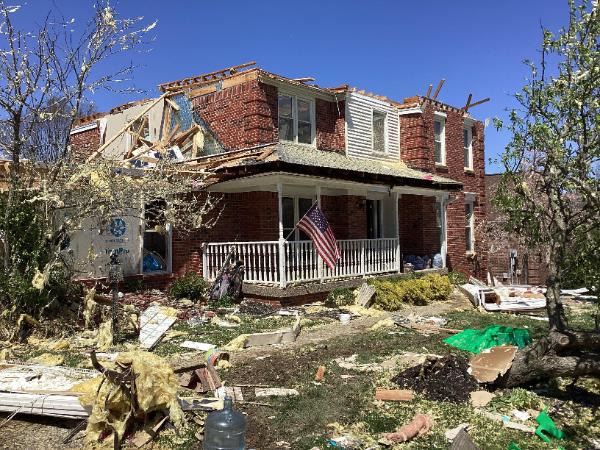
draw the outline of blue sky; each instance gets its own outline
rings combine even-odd
[[[440,78],[447,79],[438,99],[462,107],[471,92],[475,101],[490,96],[492,101],[474,108],[471,113],[480,120],[505,115],[504,110],[514,104],[510,96],[522,86],[528,71],[521,61],[526,58],[535,59],[541,36],[540,23],[554,30],[566,23],[568,10],[565,0],[521,0],[487,1],[483,0],[425,1],[322,1],[306,0],[301,2],[232,0],[216,2],[186,0],[158,1],[122,0],[117,6],[124,17],[143,16],[148,23],[158,19],[158,25],[153,31],[154,40],[151,52],[127,54],[128,61],[141,65],[134,77],[135,86],[147,92],[128,96],[105,92],[95,93],[93,100],[100,111],[133,99],[156,95],[156,84],[255,60],[265,69],[289,77],[314,76],[320,86],[335,86],[345,83],[398,100],[417,94],[424,94],[429,83],[436,85]],[[26,26],[38,20],[50,9],[58,9],[65,17],[83,20],[92,12],[93,0],[31,0],[18,12],[20,25]],[[507,134],[499,133],[491,125],[486,128],[486,158],[496,158],[508,140]],[[487,172],[498,172],[498,165],[487,163]]]

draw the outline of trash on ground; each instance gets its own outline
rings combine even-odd
[[[429,400],[448,401],[457,403],[469,401],[470,393],[478,388],[478,384],[468,371],[468,361],[463,357],[449,355],[438,359],[429,359],[423,364],[406,369],[391,380],[400,386],[422,394]]]
[[[334,448],[338,448],[344,450],[358,450],[362,448],[362,441],[353,437],[349,436],[339,436],[341,437],[336,437],[328,439],[327,442],[330,446]]]
[[[462,428],[464,429],[460,429],[456,437],[453,439],[451,449],[449,450],[479,450],[479,447],[477,447],[468,433],[466,429]]]
[[[338,358],[334,360],[340,368],[362,372],[379,371],[383,370],[381,366],[377,363],[361,364],[356,362],[358,355],[354,354],[349,357],[343,358]]]
[[[469,370],[475,379],[481,383],[489,383],[493,382],[499,377],[504,375],[511,367],[517,350],[516,346],[505,345],[491,348],[471,357]]]
[[[545,411],[542,411],[536,419],[538,426],[535,430],[535,434],[546,443],[550,443],[554,439],[563,439],[564,433],[556,427],[556,425],[552,419],[548,415]]]
[[[326,367],[324,366],[319,366],[315,375],[315,381],[319,382],[323,380],[325,375],[326,369]]]
[[[64,362],[64,356],[59,354],[44,353],[27,361],[27,362],[48,366],[61,366]]]
[[[493,312],[502,311],[530,311],[545,308],[546,304],[545,294],[545,288],[528,287],[506,286],[489,287],[485,285],[478,285],[471,282],[460,286],[470,299],[475,306],[480,306],[487,311]]]
[[[461,423],[456,427],[452,429],[450,429],[445,432],[445,436],[449,441],[453,441],[457,436],[462,429],[466,430],[470,427],[470,423]]]
[[[524,411],[517,410],[513,410],[512,413],[513,416],[517,419],[521,421],[528,421],[531,416],[528,412]]]
[[[244,415],[238,412],[233,409],[233,402],[231,397],[226,396],[224,400],[224,405],[222,410],[213,412],[209,414],[205,421],[204,430],[203,448],[208,449],[242,449],[246,448],[245,438],[246,426],[246,419]]]
[[[200,342],[191,341],[187,340],[181,343],[180,342],[180,347],[192,349],[200,351],[207,351],[215,348],[217,347],[213,344]]]
[[[532,342],[530,335],[528,330],[497,325],[487,326],[484,330],[471,329],[467,329],[455,335],[444,339],[444,342],[457,348],[477,354],[486,349],[498,346],[507,345],[515,345],[519,348],[523,348]]]
[[[384,328],[394,327],[395,325],[394,320],[391,318],[387,318],[381,320],[377,322],[368,329],[371,331],[375,331]]]
[[[231,397],[234,403],[239,402],[243,402],[244,399],[241,387],[237,386],[220,386],[216,391],[216,397],[223,399],[227,396]]]
[[[495,396],[495,394],[484,390],[476,391],[470,393],[471,401],[471,405],[474,407],[483,407],[487,405]]]
[[[255,396],[258,398],[270,397],[275,396],[298,396],[299,392],[295,389],[281,388],[255,388]]]
[[[412,421],[402,426],[392,433],[384,433],[384,439],[393,443],[401,443],[422,435],[426,433],[430,430],[434,423],[432,418],[425,414],[416,414]]]
[[[241,335],[228,343],[223,349],[232,350],[260,346],[273,345],[294,342],[299,334],[301,329],[300,324],[300,317],[298,314],[295,324],[291,327],[275,331]]]
[[[342,324],[347,324],[350,322],[351,318],[351,314],[347,313],[342,313],[340,314],[339,315],[339,319]]]
[[[139,337],[140,347],[144,349],[152,349],[161,338],[175,322],[177,317],[177,312],[175,309],[157,305],[153,304],[140,314],[140,333]]]
[[[360,306],[365,308],[369,307],[375,294],[375,287],[367,283],[363,283],[358,290],[356,294],[356,303]]]
[[[376,389],[375,396],[375,400],[388,401],[401,401],[403,402],[412,401],[414,397],[414,392],[410,390],[390,389]]]

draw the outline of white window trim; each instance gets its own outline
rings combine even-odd
[[[371,107],[371,149],[373,153],[378,154],[388,154],[389,152],[388,131],[388,127],[389,115],[387,111]],[[383,151],[377,150],[374,147],[375,143],[374,134],[374,122],[373,118],[375,112],[381,113],[385,116],[384,125],[384,147]]]
[[[293,129],[293,141],[281,140],[285,142],[293,142],[297,144],[314,147],[316,144],[316,117],[315,100],[304,96],[298,96],[290,92],[280,90],[278,92],[278,96],[287,96],[292,98],[292,107]],[[298,99],[308,102],[310,106],[311,124],[311,143],[304,143],[298,142],[298,114],[297,103]],[[278,122],[280,117],[278,112]]]
[[[467,131],[468,133],[468,147],[465,147],[464,150],[468,150],[468,163],[469,165],[464,167],[465,172],[466,171],[473,171],[473,137],[472,133],[473,129],[471,125],[470,125],[465,122],[464,128],[462,129]],[[463,135],[463,139],[464,141],[464,136]]]
[[[471,230],[471,241],[468,243],[466,243],[466,254],[475,254],[475,196],[470,193],[465,193],[465,204],[471,205],[471,216],[469,219],[469,223],[468,225]],[[467,226],[467,223],[464,224]]]
[[[439,121],[442,125],[441,136],[440,135],[441,143],[441,162],[435,161],[435,164],[439,166],[446,166],[446,137],[445,133],[446,125],[446,119],[447,115],[444,113],[436,111],[434,114],[434,147],[435,145],[435,121]],[[434,149],[434,159],[435,157],[435,147]]]
[[[311,198],[314,204],[316,200],[315,196],[308,196],[300,194],[285,194],[284,192],[282,198],[293,198],[294,220],[294,225],[296,225],[302,217],[300,217],[299,210],[299,198],[307,199]],[[294,241],[298,241],[300,236],[300,230],[295,226],[293,234],[288,237],[289,231],[287,232],[284,231],[284,238],[289,240],[289,238],[294,237]]]

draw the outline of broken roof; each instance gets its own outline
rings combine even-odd
[[[275,143],[252,151],[235,159],[226,161],[214,168],[216,174],[239,173],[250,173],[270,171],[276,168],[305,173],[328,172],[332,175],[359,181],[385,182],[396,185],[409,185],[434,189],[457,190],[462,189],[462,183],[454,180],[407,167],[404,163],[389,161],[378,161],[348,157],[338,152],[318,150],[314,148],[291,143]]]

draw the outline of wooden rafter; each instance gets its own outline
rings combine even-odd
[[[473,103],[468,104],[465,108],[465,112],[469,110],[468,109],[479,105],[484,103],[490,101],[490,97],[483,99]]]
[[[434,100],[436,100],[439,93],[446,79],[442,78],[439,83],[436,89],[432,98]]]
[[[241,69],[256,65],[255,60],[250,62],[220,70],[178,80],[161,84],[159,85],[159,89],[164,92],[174,89],[184,88],[199,83],[209,81],[214,81],[224,77],[232,75],[236,73]]]

